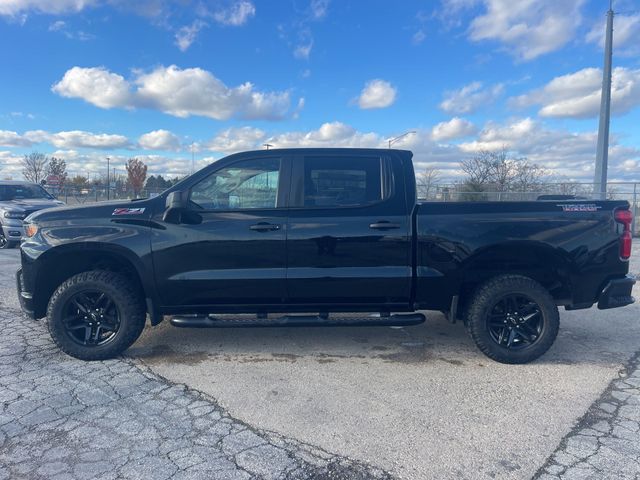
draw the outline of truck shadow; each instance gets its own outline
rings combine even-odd
[[[205,361],[245,364],[256,364],[310,362],[317,365],[335,364],[341,362],[357,362],[365,364],[375,362],[418,365],[439,363],[451,367],[487,367],[500,365],[485,357],[478,351],[461,323],[451,325],[440,312],[427,312],[427,323],[416,326],[399,328],[389,327],[331,327],[200,329],[181,329],[172,327],[166,322],[157,327],[148,327],[138,342],[125,354],[149,364],[167,364],[196,365]],[[561,312],[562,326],[556,342],[549,352],[533,364],[571,365],[580,364],[609,364],[623,363],[640,348],[640,308],[635,306],[603,313],[594,309],[577,312]]]

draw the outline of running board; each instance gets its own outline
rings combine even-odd
[[[184,328],[234,328],[257,327],[307,327],[324,326],[337,327],[342,326],[346,327],[367,326],[408,326],[417,325],[425,322],[426,318],[422,313],[414,313],[410,314],[396,314],[385,316],[328,318],[318,315],[287,315],[275,318],[255,318],[237,317],[219,318],[212,316],[174,316],[169,320],[172,326]]]

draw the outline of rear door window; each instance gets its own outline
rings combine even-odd
[[[386,161],[378,157],[349,157],[334,156],[330,157],[305,157],[303,176],[304,181],[303,192],[303,201],[304,207],[335,207],[358,206],[366,205],[382,201],[391,195],[390,187],[393,183],[387,178],[391,170],[387,168]]]

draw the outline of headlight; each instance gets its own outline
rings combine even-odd
[[[25,217],[25,213],[23,212],[19,212],[5,211],[4,216],[5,218],[18,219],[24,219]]]
[[[32,237],[37,233],[38,229],[37,225],[30,223],[31,224],[26,224],[24,228],[25,234],[28,237]]]

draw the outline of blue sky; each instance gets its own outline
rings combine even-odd
[[[147,161],[151,173],[178,175],[190,172],[192,149],[201,166],[234,151],[256,148],[267,142],[276,146],[385,146],[387,139],[409,130],[416,131],[395,145],[414,150],[417,169],[434,166],[446,180],[459,178],[458,160],[479,150],[506,148],[547,168],[551,180],[591,180],[595,149],[606,1],[577,0],[444,0],[440,1],[288,0],[175,0],[0,0],[0,65],[0,177],[19,178],[21,155],[35,151],[66,158],[71,173],[104,173],[106,155],[118,166],[134,155]],[[640,180],[640,4],[636,1],[617,1],[610,180]]]

